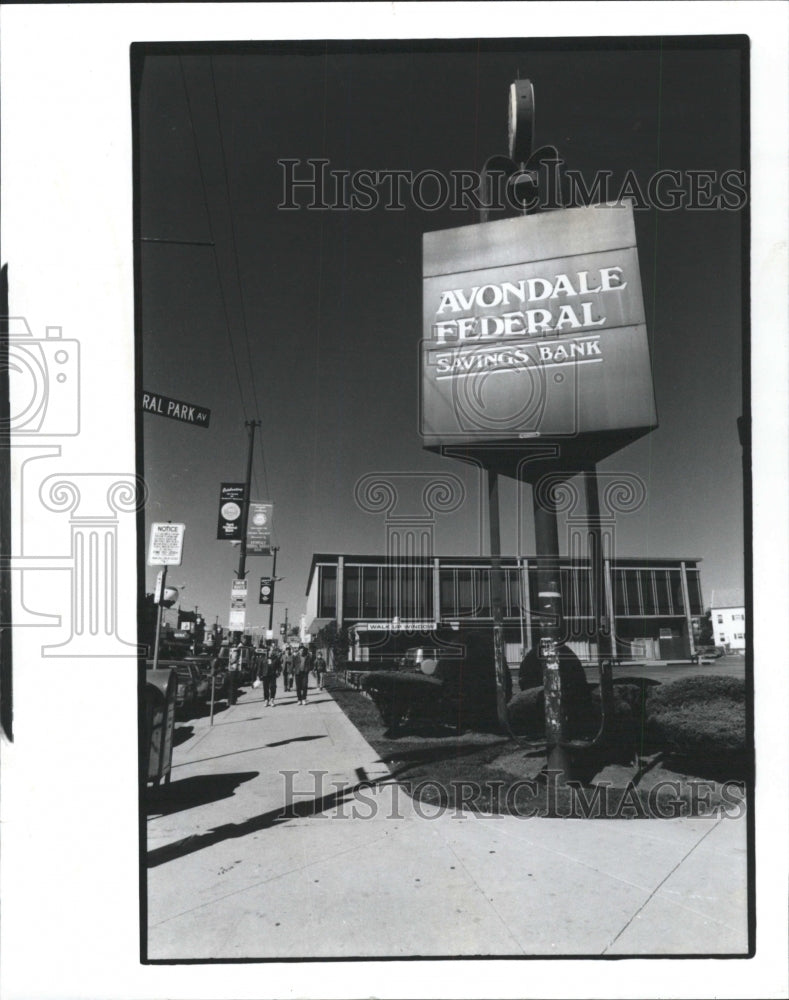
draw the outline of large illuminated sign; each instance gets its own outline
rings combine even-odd
[[[596,460],[657,426],[632,208],[628,203],[561,210],[425,234],[423,245],[423,310],[421,430],[425,447],[456,446],[494,448],[531,440],[564,443],[565,452],[584,453]]]

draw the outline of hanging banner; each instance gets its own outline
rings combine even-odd
[[[657,426],[632,205],[628,203],[567,209],[423,234],[423,312],[421,426],[424,447],[436,449],[449,445],[511,448],[531,439],[547,443],[575,440],[573,446],[589,458],[600,459]]]
[[[245,483],[222,483],[220,490],[219,509],[217,533],[217,540],[242,540],[242,524],[243,506],[245,499]]]
[[[250,503],[247,530],[247,555],[272,555],[271,531],[273,508],[273,504]]]

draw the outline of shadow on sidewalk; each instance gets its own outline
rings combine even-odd
[[[194,727],[190,725],[178,725],[174,727],[173,740],[173,748],[174,748],[187,741],[194,735]]]
[[[179,781],[172,781],[166,785],[160,785],[149,790],[146,799],[146,810],[148,814],[165,815],[228,798],[234,794],[238,786],[258,776],[260,772],[256,771],[193,776]]]
[[[388,776],[380,781],[363,781],[309,801],[297,801],[281,805],[242,822],[225,824],[205,833],[188,837],[174,843],[160,847],[148,852],[147,867],[152,868],[188,855],[229,839],[239,838],[271,828],[275,825],[297,818],[306,818],[340,805],[361,788],[369,789],[385,781],[392,780]],[[221,777],[239,778],[239,775],[225,775]]]
[[[197,764],[226,757],[253,752],[261,750],[283,746],[291,743],[312,741],[327,738],[326,734],[315,734],[313,735],[306,735],[273,742],[256,747],[246,747],[226,753],[204,758],[193,760],[185,760],[179,764],[173,765],[173,771],[179,767],[191,766]]]

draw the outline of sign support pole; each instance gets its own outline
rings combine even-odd
[[[503,575],[501,559],[500,525],[498,487],[498,472],[489,466],[487,470],[488,490],[489,535],[491,555],[491,573],[490,577],[496,685],[496,705],[498,722],[502,729],[506,730],[508,723],[506,673],[509,669],[506,659],[505,651],[503,617]]]
[[[276,569],[278,546],[272,548],[273,555],[272,576],[272,582],[275,587],[276,580]],[[269,610],[269,621],[268,628],[271,632],[273,628],[273,621],[274,593],[272,589],[272,598]]]
[[[539,502],[536,489],[533,489],[533,506],[538,587],[537,604],[540,612],[539,637],[539,657],[543,672],[545,699],[545,718],[547,769],[556,772],[560,782],[570,779],[570,756],[564,744],[566,736],[562,705],[558,644],[562,637],[562,601],[560,585],[559,547],[557,515],[555,509],[547,509]]]
[[[242,506],[241,541],[237,576],[238,580],[244,580],[246,576],[247,535],[250,501],[251,477],[252,470],[254,435],[256,427],[260,426],[261,422],[253,420],[245,422],[245,426],[248,430],[249,442],[246,471],[244,499]],[[239,639],[243,629],[241,633],[236,633]]]
[[[597,655],[603,718],[603,723],[613,715],[613,693],[612,660],[614,655],[613,610],[609,605],[609,595],[605,577],[605,553],[603,547],[603,535],[599,501],[599,492],[596,465],[592,465],[585,471],[584,478],[590,564],[592,587],[592,612],[594,616],[594,629],[597,642]]]
[[[153,662],[153,670],[158,669],[159,651],[162,616],[162,598],[164,597],[167,573],[167,565],[165,564],[162,570],[162,574],[159,601],[157,612],[157,619],[155,637],[155,644]]]

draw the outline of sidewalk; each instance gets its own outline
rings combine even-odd
[[[747,950],[746,867],[746,823],[743,819],[576,820],[458,815],[451,810],[432,818],[418,814],[381,761],[329,695],[311,689],[307,706],[298,706],[294,694],[280,694],[275,708],[265,708],[260,690],[247,689],[236,705],[209,719],[190,720],[192,735],[174,749],[172,783],[160,791],[148,816],[148,955],[149,959],[575,955],[742,954]],[[367,780],[380,783],[355,795],[352,788]]]

